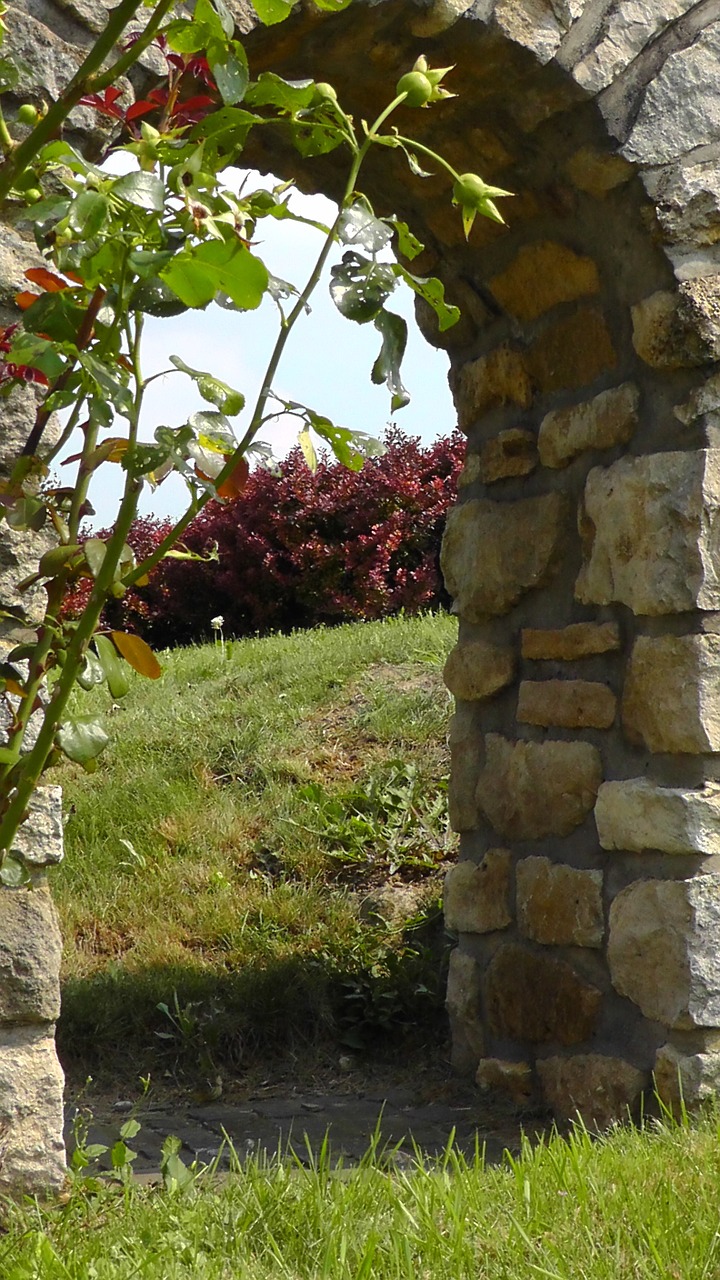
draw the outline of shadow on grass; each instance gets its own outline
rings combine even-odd
[[[404,1057],[412,1048],[439,1046],[448,1038],[444,1010],[447,944],[438,939],[414,943],[369,966],[343,970],[329,957],[294,957],[233,971],[174,964],[135,971],[116,965],[90,977],[68,981],[63,990],[62,1013],[58,1029],[58,1050],[66,1070],[117,1080],[169,1073],[178,1082],[190,1082],[215,1071],[237,1076],[245,1070],[266,1064],[275,1068],[285,1059],[321,1057],[327,1050],[366,1052],[389,1062]]]

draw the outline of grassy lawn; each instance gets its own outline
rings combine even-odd
[[[456,631],[453,619],[440,615],[311,631],[296,635],[179,650],[161,656],[166,673],[157,683],[136,679],[127,698],[113,707],[106,692],[82,695],[83,709],[104,709],[113,741],[93,776],[72,765],[60,770],[68,810],[66,861],[53,880],[66,940],[60,1052],[72,1074],[134,1078],[147,1072],[181,1084],[198,1074],[237,1077],[257,1063],[292,1061],[369,1048],[374,1054],[443,1039],[444,940],[438,906],[443,870],[454,851],[445,816],[449,700],[439,673]]]
[[[12,1210],[0,1243],[0,1273],[7,1280],[290,1280],[584,1280],[714,1280],[720,1272],[720,1122],[716,1114],[688,1126],[654,1125],[643,1131],[622,1128],[595,1142],[581,1130],[567,1139],[556,1137],[497,1168],[483,1168],[481,1156],[470,1166],[452,1154],[437,1164],[394,1172],[377,1154],[343,1177],[318,1161],[313,1169],[279,1162],[263,1168],[253,1163],[221,1183],[204,1177],[158,1190],[77,1187],[64,1206],[46,1209],[30,1206]]]

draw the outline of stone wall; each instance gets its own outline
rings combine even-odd
[[[449,520],[442,561],[461,626],[445,675],[458,704],[452,723],[451,819],[461,836],[461,862],[448,876],[445,916],[459,943],[452,957],[448,998],[455,1064],[485,1087],[602,1124],[636,1107],[653,1074],[669,1101],[677,1094],[679,1073],[689,1101],[702,1096],[720,1080],[720,720],[720,518],[720,113],[715,85],[720,33],[715,1],[499,0],[359,3],[333,17],[302,4],[288,24],[248,36],[253,68],[334,81],[357,118],[369,118],[421,51],[437,66],[452,64],[457,98],[397,120],[453,162],[513,191],[506,228],[478,219],[467,245],[443,176],[410,181],[401,155],[385,152],[366,180],[380,213],[394,209],[411,220],[428,247],[415,266],[439,274],[464,318],[441,338],[422,308],[417,317],[430,340],[448,347],[459,423],[469,438],[461,501]],[[39,869],[31,889],[0,893],[7,957],[0,980],[0,1181],[58,1182],[59,1093],[50,1036],[56,1009],[55,925]],[[10,14],[11,38],[37,70],[32,92],[50,95],[80,56],[102,13],[84,0],[20,0]],[[265,133],[251,156],[255,165],[332,194],[341,184],[340,157],[304,162]],[[28,246],[2,230],[2,296],[13,293]],[[12,603],[20,549],[5,530],[0,564],[4,597]],[[43,958],[30,947],[40,915],[51,944]],[[27,412],[12,400],[2,411],[22,436]],[[87,119],[78,113],[72,128],[94,146]],[[153,74],[147,58],[135,84]]]

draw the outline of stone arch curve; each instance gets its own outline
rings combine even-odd
[[[447,878],[445,918],[458,937],[447,991],[455,1065],[490,1087],[604,1124],[627,1113],[653,1081],[672,1102],[681,1076],[686,1099],[701,1096],[720,1082],[719,791],[720,550],[718,544],[720,381],[720,116],[712,89],[720,51],[720,25],[711,4],[545,3],[540,0],[415,3],[385,0],[329,17],[303,7],[280,31],[253,31],[248,41],[255,68],[331,80],[361,119],[389,97],[397,77],[423,52],[434,66],[456,65],[451,78],[459,98],[411,116],[414,135],[443,151],[460,173],[468,169],[517,194],[505,204],[508,227],[476,223],[467,245],[443,176],[411,181],[398,154],[370,173],[368,191],[379,207],[409,217],[427,247],[419,266],[440,275],[464,319],[440,339],[422,310],[418,317],[428,339],[447,346],[458,421],[469,439],[460,502],[448,521],[442,562],[461,628],[445,677],[458,702],[452,724],[451,820],[461,835],[461,861]],[[332,192],[326,164],[301,166],[277,144],[255,156],[258,165]]]

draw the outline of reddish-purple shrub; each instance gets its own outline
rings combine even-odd
[[[284,461],[280,478],[261,470],[253,473],[242,496],[230,504],[209,503],[189,528],[184,540],[187,547],[206,557],[217,549],[217,560],[208,562],[168,560],[156,570],[148,587],[132,591],[113,607],[112,624],[135,630],[160,647],[208,637],[212,616],[223,615],[226,634],[244,635],[359,619],[376,619],[403,610],[410,612],[438,606],[444,599],[438,563],[440,542],[447,510],[454,499],[465,443],[459,432],[427,446],[392,427],[386,437],[387,453],[366,463],[361,472],[352,472],[335,462],[321,464],[313,476],[297,448]],[[159,539],[168,527],[145,519],[142,536]]]

